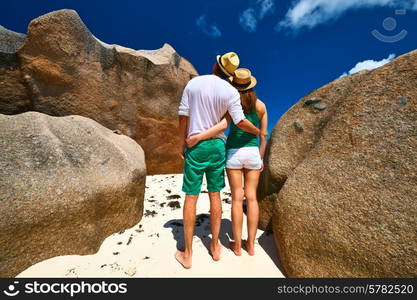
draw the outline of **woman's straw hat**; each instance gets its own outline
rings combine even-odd
[[[235,70],[239,67],[240,61],[238,55],[234,52],[230,52],[223,55],[218,55],[217,58],[217,62],[220,68],[228,77],[232,76]]]
[[[250,70],[245,68],[240,68],[235,71],[231,80],[232,85],[240,91],[245,91],[251,89],[256,86],[257,82],[256,78],[252,75]]]

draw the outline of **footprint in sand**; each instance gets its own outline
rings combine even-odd
[[[157,213],[157,212],[153,210],[152,211],[148,210],[147,209],[144,215],[144,217],[149,217],[149,216],[153,217],[158,214]]]
[[[65,275],[65,276],[70,277],[78,277],[78,273],[76,272],[76,268],[72,268],[70,269],[69,269]]]
[[[181,208],[180,202],[178,201],[170,201],[168,204],[168,206],[172,208],[172,210],[179,209]]]
[[[129,268],[124,271],[126,275],[130,276],[131,277],[135,275],[137,271],[135,267],[131,267]]]

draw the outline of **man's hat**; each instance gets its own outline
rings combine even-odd
[[[255,77],[251,75],[251,71],[248,69],[244,68],[240,68],[235,71],[231,80],[232,85],[240,91],[245,91],[251,89],[256,86],[257,82],[256,78]]]
[[[223,55],[218,55],[217,58],[217,62],[221,70],[228,76],[232,76],[235,70],[239,67],[240,61],[238,55],[234,52],[230,52]]]

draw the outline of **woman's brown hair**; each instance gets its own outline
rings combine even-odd
[[[223,72],[218,63],[216,62],[213,67],[212,74],[213,74],[223,79],[227,79],[229,76]]]
[[[241,99],[242,108],[243,108],[245,114],[246,114],[256,109],[256,105],[257,97],[255,91],[252,89],[248,89],[250,90],[243,91],[239,91]]]

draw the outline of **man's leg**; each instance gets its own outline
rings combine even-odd
[[[205,166],[204,157],[201,153],[202,151],[204,155],[204,142],[190,149],[187,149],[184,165],[184,171],[182,191],[186,194],[183,210],[183,223],[184,233],[185,251],[177,251],[175,254],[176,259],[187,269],[191,268],[192,264],[192,245],[196,214],[196,205],[199,194],[201,190],[201,186],[203,178]]]
[[[220,191],[225,187],[224,169],[226,157],[225,149],[225,145],[223,141],[219,139],[209,141],[211,145],[210,150],[210,161],[209,166],[206,170],[207,187],[210,199],[210,217],[212,236],[212,241],[210,247],[212,258],[216,261],[220,260],[220,256],[222,247],[219,241],[219,236],[221,224],[222,211],[222,207],[220,195]]]
[[[196,206],[198,195],[186,195],[183,211],[183,223],[184,233],[185,251],[177,251],[175,255],[176,259],[182,264],[184,268],[189,269],[192,265],[192,243],[193,239],[195,222],[196,214]]]
[[[210,218],[212,237],[210,248],[213,260],[217,261],[220,260],[221,249],[221,245],[219,241],[219,236],[221,224],[222,211],[222,207],[220,195],[220,192],[209,192],[210,204]]]

